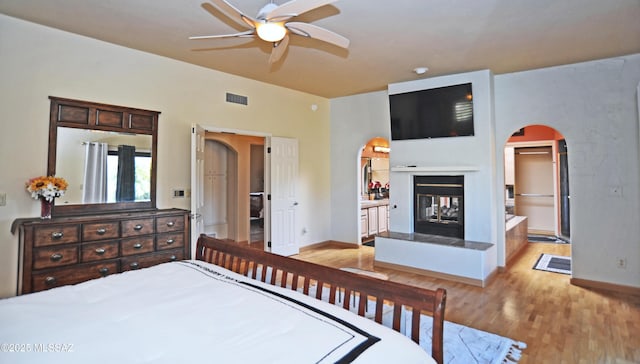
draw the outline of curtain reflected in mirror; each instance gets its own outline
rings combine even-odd
[[[85,163],[83,183],[83,194],[82,203],[105,203],[107,200],[107,166],[108,144],[96,142],[85,142]]]
[[[65,196],[56,200],[56,205],[71,204],[85,204],[150,201],[151,195],[152,137],[148,135],[141,135],[59,127],[56,159],[57,165],[56,175],[65,178],[69,183],[69,187]]]

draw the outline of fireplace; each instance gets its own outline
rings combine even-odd
[[[438,235],[464,239],[464,176],[414,176],[414,233],[420,233]]]

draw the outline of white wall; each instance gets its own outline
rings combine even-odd
[[[381,91],[333,99],[331,101],[331,148],[330,152],[331,170],[331,219],[332,239],[339,241],[357,244],[360,240],[357,227],[360,223],[359,186],[360,151],[370,139],[378,136],[390,140],[390,132],[388,95],[386,91]],[[390,193],[393,194],[393,186]]]
[[[0,139],[0,193],[7,193],[7,206],[0,206],[0,298],[14,294],[18,259],[18,240],[10,232],[11,222],[17,218],[38,216],[40,206],[24,190],[26,179],[46,173],[50,95],[161,111],[159,120],[157,201],[159,208],[175,207],[189,209],[189,199],[175,199],[171,197],[171,188],[190,188],[190,124],[194,123],[225,128],[257,131],[299,140],[298,220],[298,240],[302,246],[330,239],[330,174],[328,154],[323,153],[329,148],[329,100],[323,98],[222,73],[64,32],[5,16],[0,14],[0,107],[2,111]],[[225,91],[248,96],[248,106],[225,103]],[[318,105],[317,111],[312,111],[311,104]]]
[[[637,88],[640,81],[640,54],[629,56],[530,71],[495,76],[496,136],[498,147],[502,148],[512,132],[528,124],[543,124],[555,128],[566,137],[568,149],[571,208],[570,216],[573,269],[573,278],[607,282],[640,288],[640,236],[639,155]],[[617,258],[627,258],[627,268],[621,269],[616,267]]]

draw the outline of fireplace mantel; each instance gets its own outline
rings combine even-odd
[[[437,172],[441,173],[448,172],[475,172],[480,170],[480,167],[468,166],[434,166],[430,167],[424,166],[395,166],[390,168],[392,172]]]

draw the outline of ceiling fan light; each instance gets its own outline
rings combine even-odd
[[[283,39],[286,34],[286,30],[282,23],[272,23],[266,22],[268,23],[261,23],[257,25],[257,33],[260,38],[266,41],[271,42],[277,42]]]

